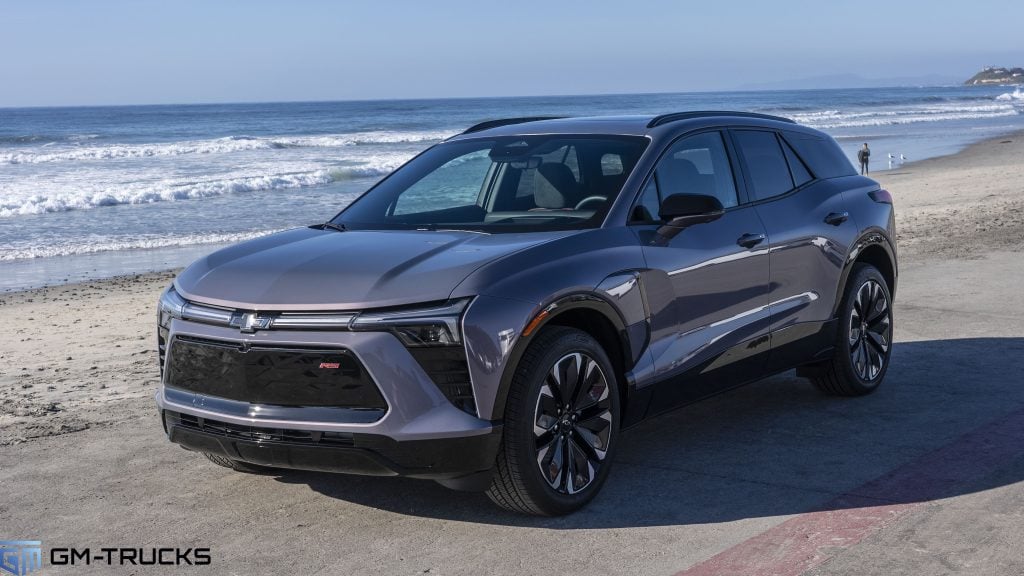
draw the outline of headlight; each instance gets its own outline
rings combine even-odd
[[[187,301],[177,294],[172,284],[161,296],[158,306],[158,317],[160,325],[165,327],[169,326],[171,318],[190,320],[207,323],[225,325],[232,325],[233,315],[231,310],[195,304]]]
[[[172,285],[166,289],[160,298],[158,305],[158,322],[160,326],[165,327],[169,326],[171,318],[182,319],[187,302],[182,297],[177,294]]]
[[[182,318],[187,302],[177,294],[172,285],[165,290],[158,301],[157,312],[158,325],[157,330],[157,347],[161,379],[163,378],[169,335],[169,330],[171,318]]]
[[[459,321],[463,312],[469,304],[470,299],[462,299],[448,302],[441,306],[410,310],[400,310],[384,312],[361,313],[353,319],[349,327],[352,331],[390,331],[397,335],[407,346],[417,347],[422,346],[440,346],[460,344],[462,340]]]

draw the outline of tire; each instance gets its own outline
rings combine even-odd
[[[840,308],[834,359],[821,366],[821,371],[812,378],[813,383],[826,394],[838,396],[862,396],[875,391],[881,383],[888,369],[892,348],[893,323],[891,297],[887,283],[879,271],[871,265],[859,263],[854,265],[849,277]]]
[[[608,475],[618,439],[620,416],[619,390],[613,367],[606,353],[597,341],[587,333],[573,328],[551,327],[541,331],[525,352],[515,370],[504,415],[504,432],[488,497],[502,508],[523,514],[552,516],[568,514],[586,505],[599,491]]]
[[[235,471],[246,473],[261,474],[271,472],[276,469],[269,467],[261,466],[231,459],[225,456],[204,452],[204,456],[213,463],[223,467],[231,469]]]

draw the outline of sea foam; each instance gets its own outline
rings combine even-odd
[[[1018,102],[1024,102],[1024,92],[1021,91],[1021,87],[1017,86],[1013,93],[1005,93],[1000,95],[995,98],[999,101]]]
[[[955,103],[936,105],[928,105],[897,108],[883,108],[859,111],[827,110],[795,114],[791,117],[796,121],[820,129],[898,125],[1006,117],[1019,115],[1022,111],[1012,103],[1003,103],[1009,99],[1000,97],[994,102],[965,104]]]
[[[255,150],[267,150],[293,148],[336,148],[362,145],[416,143],[438,141],[452,135],[452,131],[428,131],[406,132],[370,131],[344,134],[285,137],[262,137],[234,136],[214,139],[142,144],[83,145],[54,147],[49,144],[28,149],[20,149],[0,153],[0,163],[15,164],[30,164],[87,160],[101,160],[143,158],[197,154],[216,154]]]
[[[388,174],[407,160],[411,154],[389,153],[357,157],[334,167],[311,170],[295,170],[294,166],[286,164],[276,165],[272,163],[261,168],[271,173],[247,175],[236,172],[198,180],[186,178],[143,179],[139,183],[113,184],[101,180],[101,173],[90,179],[90,172],[72,181],[56,183],[42,178],[20,181],[13,186],[4,186],[0,181],[0,218],[131,204],[148,204],[162,202],[192,200],[235,194],[325,186],[333,182],[363,178],[374,178]]]
[[[63,190],[53,193],[40,193],[22,197],[0,196],[0,217],[34,214],[130,204],[142,204],[203,198],[228,194],[323,185],[331,182],[333,178],[327,169],[309,173],[268,175],[217,179],[194,182],[182,182],[166,181],[130,186],[109,186],[96,189]]]
[[[0,248],[0,261],[4,261],[89,254],[103,252],[125,250],[139,250],[212,244],[234,243],[270,234],[281,230],[264,230],[229,233],[153,234],[102,236],[92,236],[59,240],[44,244],[28,242],[15,242]]]

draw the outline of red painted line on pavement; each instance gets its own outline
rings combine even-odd
[[[883,527],[929,501],[961,494],[966,485],[984,479],[1013,459],[1024,455],[1024,408],[981,427],[932,452],[922,456],[823,504],[818,509],[792,518],[681,572],[677,576],[739,575],[746,576],[796,576],[824,563],[839,550],[854,546]]]

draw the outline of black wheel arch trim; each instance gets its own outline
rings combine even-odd
[[[863,260],[859,259],[867,249],[879,248],[884,251],[890,267],[892,276],[889,287],[890,299],[894,299],[896,290],[898,275],[898,268],[895,247],[887,232],[879,227],[873,227],[867,229],[852,243],[841,273],[833,305],[833,318],[837,317],[848,280],[854,265]],[[880,270],[884,277],[886,270]]]
[[[549,325],[568,312],[581,309],[591,310],[598,313],[611,323],[615,331],[620,348],[619,352],[623,360],[623,372],[628,371],[631,366],[627,365],[632,357],[634,345],[630,343],[627,324],[616,307],[604,298],[592,292],[577,292],[563,295],[538,308],[549,313],[526,335],[518,338],[509,354],[500,382],[492,413],[488,415],[480,415],[493,421],[498,421],[503,418],[509,390],[520,361],[527,348],[544,327]],[[623,374],[615,374],[621,395],[620,399],[625,400],[625,391],[621,386],[626,383],[619,381]],[[646,342],[640,346],[646,346]]]

